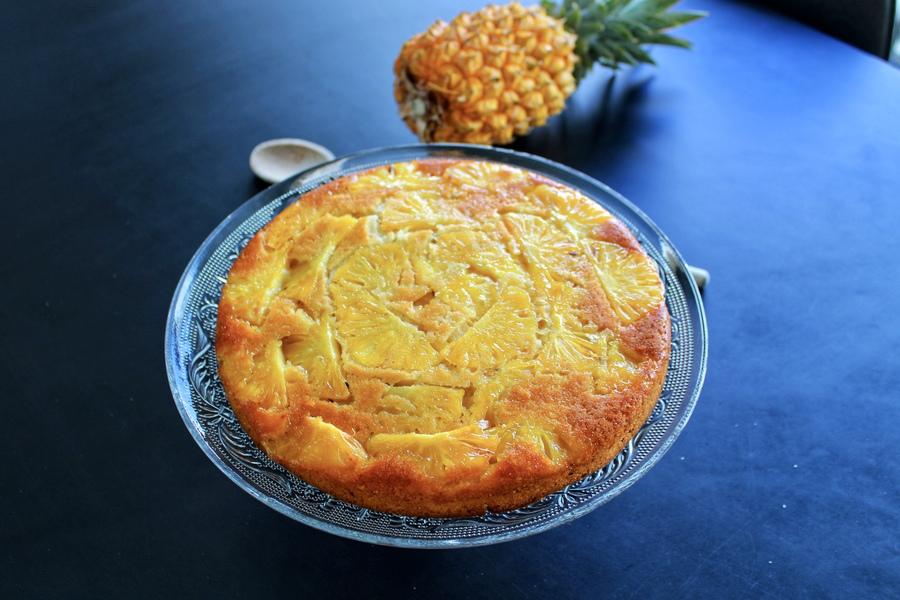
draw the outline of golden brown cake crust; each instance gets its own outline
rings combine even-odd
[[[440,159],[400,163],[347,176],[314,189],[289,206],[251,240],[232,267],[219,306],[216,348],[221,379],[233,409],[250,436],[274,459],[310,483],[342,499],[373,509],[419,516],[461,516],[520,507],[604,466],[625,446],[648,417],[660,393],[669,359],[670,322],[657,269],[625,226],[582,194],[530,172],[485,161]]]

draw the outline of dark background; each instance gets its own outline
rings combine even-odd
[[[176,412],[166,381],[162,349],[165,316],[176,282],[193,251],[221,219],[262,186],[247,171],[251,147],[266,138],[292,136],[316,140],[338,153],[414,141],[397,116],[391,92],[391,64],[402,42],[434,21],[482,2],[211,2],[147,2],[9,3],[0,22],[2,233],[0,237],[0,389],[1,393],[0,596],[335,596],[506,597],[896,597],[900,588],[900,357],[900,241],[900,71],[849,46],[761,9],[713,0],[690,2],[713,16],[680,32],[695,41],[695,51],[655,50],[660,67],[622,72],[613,83],[600,71],[585,81],[565,116],[514,147],[557,159],[605,181],[634,201],[663,228],[688,260],[712,271],[706,295],[711,347],[707,384],[691,423],[665,459],[630,491],[573,524],[522,541],[471,550],[413,551],[370,546],[322,534],[271,511],[229,482],[195,446]]]

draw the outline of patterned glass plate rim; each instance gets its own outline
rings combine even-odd
[[[538,533],[581,517],[626,490],[660,460],[689,420],[700,393],[705,375],[707,355],[707,331],[702,299],[683,259],[658,227],[632,203],[607,186],[575,170],[540,157],[504,149],[458,144],[434,144],[380,148],[352,154],[300,173],[257,194],[224,219],[197,250],[178,283],[167,318],[164,349],[169,382],[178,410],[190,433],[209,459],[243,490],[270,507],[298,521],[339,536],[385,545],[424,548],[479,546],[507,541]],[[666,300],[672,319],[671,361],[661,396],[648,421],[617,457],[606,467],[559,491],[519,509],[467,518],[420,518],[373,511],[343,502],[311,486],[269,459],[247,436],[231,411],[218,376],[214,345],[217,304],[229,268],[252,235],[299,195],[338,177],[374,166],[430,157],[472,158],[500,162],[533,171],[577,189],[604,206],[628,226],[658,265],[666,287]]]

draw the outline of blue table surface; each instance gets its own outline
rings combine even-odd
[[[628,492],[578,521],[538,536],[498,546],[452,551],[403,551],[339,539],[290,521],[243,493],[211,465],[187,434],[170,398],[162,357],[163,323],[174,285],[195,248],[226,214],[262,187],[247,171],[248,149],[266,138],[292,136],[312,139],[339,153],[414,141],[397,115],[391,91],[391,63],[403,39],[478,2],[190,2],[96,0],[91,3],[16,3],[0,22],[0,131],[3,139],[4,225],[0,243],[0,388],[3,392],[0,552],[0,596],[217,596],[512,597],[897,597],[900,592],[900,136],[900,70],[797,23],[746,4],[699,0],[687,4],[712,16],[681,31],[696,43],[695,50],[656,49],[657,67],[594,74],[585,81],[563,116],[513,147],[553,158],[593,175],[629,197],[663,228],[688,260],[713,272],[705,299],[711,337],[707,383],[692,420],[669,454]]]

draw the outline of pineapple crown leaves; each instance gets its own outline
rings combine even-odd
[[[708,14],[702,11],[667,11],[680,0],[564,0],[560,3],[549,0],[541,0],[542,7],[550,16],[563,21],[565,28],[577,36],[575,51],[580,60],[575,66],[574,75],[580,81],[596,63],[615,70],[622,64],[655,63],[643,46],[653,44],[690,48],[691,44],[686,40],[668,35],[665,31],[704,17]]]

